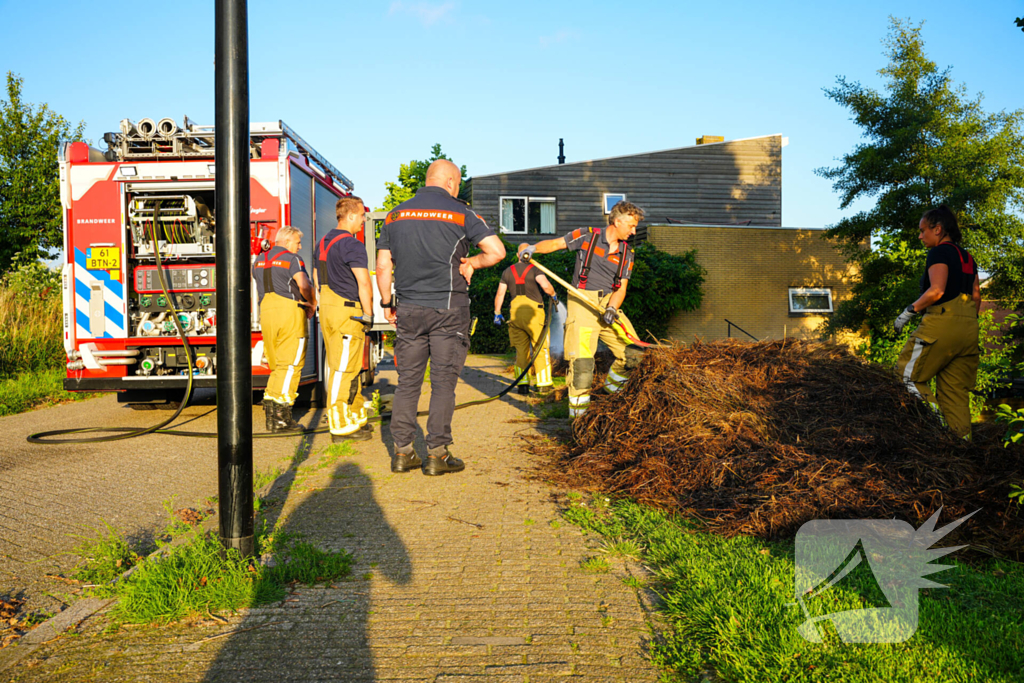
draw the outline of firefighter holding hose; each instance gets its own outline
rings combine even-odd
[[[543,274],[539,273],[532,263],[520,262],[509,266],[502,274],[494,302],[494,324],[499,326],[505,322],[501,312],[506,293],[511,290],[513,294],[508,325],[510,341],[516,350],[516,358],[514,376],[518,377],[526,367],[532,354],[532,349],[541,344],[536,360],[530,368],[529,380],[538,393],[544,393],[552,388],[552,376],[547,334],[544,334],[544,311],[542,291],[553,298],[555,306],[559,305],[554,288]],[[529,384],[521,383],[518,387],[519,395],[527,395],[530,390]]]
[[[937,403],[949,427],[960,437],[969,439],[971,435],[970,390],[975,387],[980,356],[978,315],[981,304],[980,280],[977,265],[970,253],[959,245],[962,235],[955,214],[944,205],[925,212],[919,222],[919,237],[928,251],[925,270],[920,282],[920,296],[899,315],[894,324],[897,334],[917,315],[923,313],[923,319],[907,341],[898,362],[897,369],[910,392],[930,404]],[[934,378],[936,382],[936,393],[931,392],[929,381]]]
[[[267,430],[272,432],[295,431],[304,429],[292,417],[292,408],[296,399],[301,370],[304,363],[307,337],[307,319],[312,317],[314,308],[314,294],[302,260],[297,253],[301,247],[302,234],[299,229],[286,225],[279,229],[275,238],[275,246],[256,259],[252,271],[258,294],[264,350],[271,373],[264,394],[264,406]]]
[[[314,250],[316,288],[319,296],[319,310],[327,356],[325,385],[327,396],[329,430],[334,443],[350,440],[363,441],[373,438],[362,396],[361,381],[365,335],[372,325],[372,288],[365,245],[356,236],[364,223],[365,207],[360,197],[348,196],[338,200],[336,204],[337,227],[325,235],[317,244]]]
[[[569,364],[567,376],[570,416],[574,418],[581,416],[589,406],[595,364],[594,355],[599,341],[604,342],[616,358],[608,374],[603,389],[613,394],[624,385],[639,354],[633,352],[638,350],[612,326],[619,323],[631,338],[637,336],[629,320],[621,311],[633,265],[634,253],[627,243],[644,215],[640,208],[623,200],[612,208],[606,228],[580,228],[562,238],[545,240],[533,245],[522,244],[519,248],[520,259],[528,260],[535,254],[543,254],[565,249],[578,252],[572,281],[580,296],[585,297],[590,305],[580,300],[575,292],[569,291],[565,332],[565,357]]]

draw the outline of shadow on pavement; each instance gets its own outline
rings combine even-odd
[[[330,585],[310,587],[296,584],[284,601],[250,610],[224,643],[207,670],[204,680],[210,683],[242,681],[376,681],[373,652],[368,641],[367,621],[371,612],[372,582],[382,580],[404,585],[412,579],[412,566],[404,543],[390,525],[375,498],[371,476],[355,463],[343,462],[336,467],[327,483],[318,477],[316,492],[287,514],[282,530],[299,534],[326,550],[348,549],[356,557],[351,575]]]

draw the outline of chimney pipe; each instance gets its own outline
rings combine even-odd
[[[565,164],[564,147],[564,143],[562,138],[560,138],[559,143],[559,149],[558,164]]]

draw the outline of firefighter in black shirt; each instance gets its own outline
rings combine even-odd
[[[392,408],[391,429],[395,447],[391,471],[403,472],[421,464],[413,449],[417,407],[428,359],[431,364],[431,393],[426,439],[429,457],[422,464],[424,474],[433,475],[464,470],[464,463],[450,453],[451,421],[455,404],[455,388],[469,348],[470,320],[468,286],[474,271],[500,262],[506,253],[500,240],[477,214],[456,199],[461,179],[460,169],[448,160],[437,160],[428,167],[425,183],[416,196],[388,212],[378,243],[376,276],[387,320],[396,324],[395,354],[399,377]],[[483,253],[468,257],[470,247],[477,246]],[[389,298],[394,280],[397,303]]]
[[[372,436],[361,391],[365,333],[372,324],[372,287],[365,244],[355,236],[364,225],[365,207],[359,196],[343,197],[336,202],[337,227],[326,234],[316,245],[314,252],[314,273],[326,353],[326,386],[329,426],[333,442],[348,440],[370,440]]]
[[[530,368],[529,382],[519,384],[518,393],[524,395],[529,394],[529,384],[533,384],[537,392],[544,392],[552,387],[552,373],[547,337],[544,333],[544,317],[542,291],[554,299],[554,306],[558,305],[553,286],[531,263],[520,262],[510,265],[502,275],[495,298],[494,307],[495,312],[494,323],[500,326],[504,321],[501,311],[506,293],[511,289],[513,298],[510,307],[508,326],[510,341],[516,350],[514,377],[518,377],[526,367],[534,349],[540,344],[536,360]]]
[[[925,271],[921,280],[920,297],[903,311],[894,323],[897,333],[919,312],[925,314],[920,324],[908,340],[898,362],[898,371],[910,391],[929,403],[937,403],[948,425],[959,436],[970,439],[971,427],[969,392],[975,387],[980,355],[978,317],[981,302],[980,283],[977,266],[971,254],[957,244],[961,241],[961,232],[954,213],[944,205],[924,213],[919,225],[921,241],[929,248]],[[929,380],[936,379],[936,393],[930,391]]]

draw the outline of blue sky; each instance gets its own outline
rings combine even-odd
[[[464,0],[392,0],[357,3],[249,0],[251,120],[284,120],[356,183],[356,192],[377,207],[402,162],[427,156],[434,142],[473,175],[556,163],[558,138],[564,138],[569,162],[685,146],[703,134],[725,135],[726,140],[781,132],[791,141],[783,154],[783,224],[807,228],[832,223],[843,215],[829,184],[812,173],[853,148],[860,137],[847,112],[823,96],[839,74],[875,87],[890,14],[924,22],[927,54],[973,93],[983,92],[988,111],[1024,107],[1024,35],[1012,22],[1024,13],[1024,1],[992,0],[967,6],[961,2],[861,2],[853,3],[561,2],[475,3]],[[84,120],[94,142],[124,118],[165,117],[213,123],[213,1],[167,3],[0,0],[0,69],[23,76],[27,101],[44,102],[73,121]]]

